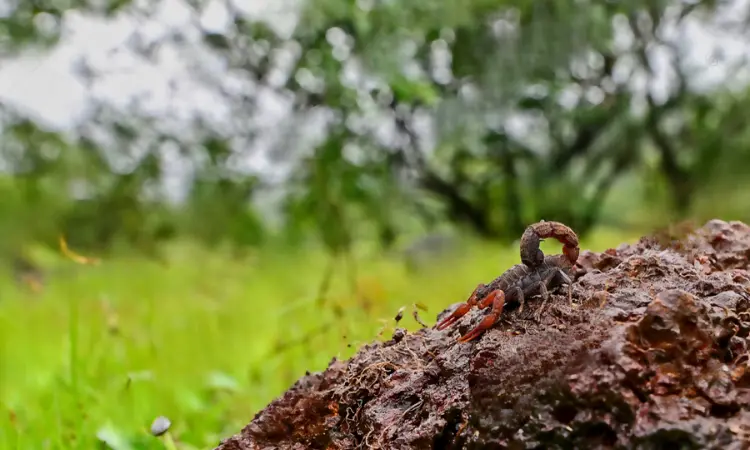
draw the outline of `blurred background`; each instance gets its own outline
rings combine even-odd
[[[454,302],[464,301],[475,287],[519,261],[517,241],[527,224],[543,219],[563,221],[580,233],[582,249],[602,250],[656,231],[677,236],[685,223],[750,219],[750,130],[743,115],[750,109],[750,0],[712,1],[394,0],[7,0],[0,2],[0,394],[0,448],[210,449],[245,425],[256,412],[308,371],[323,370],[333,357],[347,358],[363,343],[390,337],[395,325],[416,330]],[[169,434],[158,438],[148,434],[151,421],[162,414],[172,420]],[[559,243],[544,243],[544,251],[559,253]],[[82,256],[66,258],[60,243]]]

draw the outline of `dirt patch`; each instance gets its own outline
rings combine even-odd
[[[558,449],[613,448],[750,449],[750,372],[748,368],[747,338],[750,333],[750,227],[742,223],[713,220],[679,241],[665,242],[650,238],[601,253],[582,251],[573,290],[574,306],[568,303],[565,289],[558,289],[540,324],[530,319],[541,300],[530,298],[521,315],[509,304],[500,323],[475,341],[460,345],[455,339],[483,318],[483,311],[473,310],[452,327],[440,332],[431,327],[412,334],[398,329],[390,341],[364,346],[350,361],[333,361],[324,372],[308,375],[262,411],[238,434],[217,447],[223,450],[274,449]],[[456,303],[438,316],[438,320],[457,307]]]

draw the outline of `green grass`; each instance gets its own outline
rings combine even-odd
[[[76,270],[53,278],[39,295],[18,288],[6,276],[0,285],[0,449],[100,449],[99,440],[116,449],[173,448],[166,438],[149,435],[150,423],[161,414],[172,421],[170,436],[178,449],[211,448],[246,425],[256,413],[307,371],[322,370],[334,356],[347,359],[361,345],[375,339],[384,319],[391,321],[400,306],[420,301],[430,309],[420,316],[431,326],[437,313],[452,303],[465,300],[478,282],[492,278],[518,260],[518,248],[475,243],[468,243],[461,254],[446,261],[437,261],[418,275],[408,276],[399,261],[382,257],[361,257],[357,263],[356,282],[359,295],[352,293],[344,265],[339,264],[324,305],[315,301],[327,261],[324,254],[279,255],[269,251],[243,261],[185,246],[172,253],[168,266],[135,259],[104,260],[99,267],[76,266]],[[637,237],[601,231],[582,243],[583,249],[602,250]],[[419,328],[407,311],[401,324],[412,330]],[[545,243],[544,251],[559,253],[559,243]]]

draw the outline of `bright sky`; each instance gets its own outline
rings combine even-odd
[[[229,17],[222,0],[211,0],[201,17],[195,17],[182,0],[162,0],[159,4],[158,20],[145,22],[121,15],[109,21],[84,16],[75,11],[67,12],[63,18],[61,43],[51,52],[46,54],[28,54],[0,65],[0,100],[34,116],[50,127],[66,128],[86,117],[87,99],[92,96],[123,106],[135,96],[149,95],[148,108],[154,112],[165,109],[186,110],[193,108],[215,111],[216,107],[206,90],[196,89],[183,62],[173,47],[167,47],[160,52],[157,65],[142,60],[124,48],[136,29],[148,40],[156,41],[174,29],[182,30],[192,29],[198,19],[204,28],[219,31],[226,26]],[[294,25],[294,10],[292,1],[276,1],[272,3],[252,0],[235,0],[234,6],[251,17],[265,20],[281,33],[290,33]],[[89,91],[74,72],[74,62],[83,55],[89,57],[94,66],[107,72],[106,78]],[[183,88],[177,92],[170,91],[170,83],[176,79]],[[265,105],[271,115],[278,114],[272,103]],[[198,29],[188,33],[189,38],[198,39]]]

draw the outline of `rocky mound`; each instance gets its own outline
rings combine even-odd
[[[679,241],[662,243],[652,237],[602,253],[582,252],[579,262],[581,268],[573,285],[574,305],[568,304],[565,288],[558,289],[540,324],[530,319],[541,300],[529,298],[521,315],[508,304],[501,322],[474,342],[459,344],[455,339],[479,321],[484,313],[475,309],[450,329],[440,331],[430,328],[411,334],[398,329],[390,341],[364,346],[350,361],[333,361],[325,371],[304,377],[262,411],[237,435],[226,440],[218,448],[224,450],[273,449],[518,449],[659,448],[750,449],[750,372],[748,368],[747,338],[750,333],[750,227],[742,223],[713,220]],[[455,308],[457,303],[439,315],[438,320]]]

